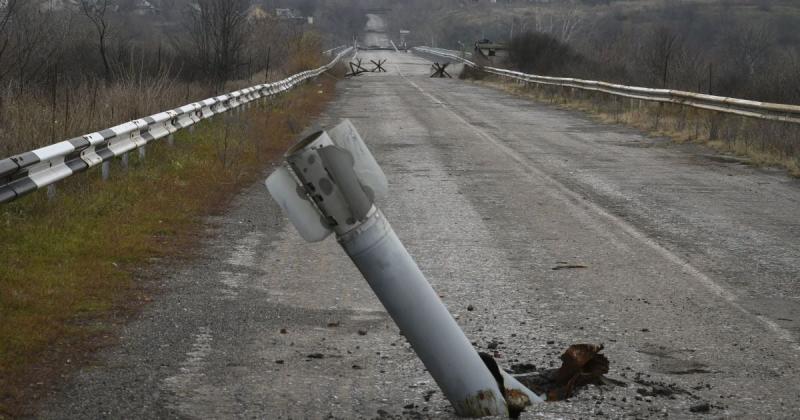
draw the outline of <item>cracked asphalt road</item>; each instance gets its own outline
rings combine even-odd
[[[386,58],[388,73],[370,74],[340,82],[338,96],[318,123],[324,127],[350,117],[389,177],[391,195],[380,207],[476,347],[485,351],[489,345],[503,368],[519,362],[557,368],[559,354],[571,343],[603,343],[612,368],[608,376],[625,382],[626,387],[591,386],[569,401],[532,406],[522,418],[681,417],[797,418],[800,414],[798,362],[800,326],[800,182],[781,173],[723,161],[695,146],[677,145],[615,125],[597,123],[583,114],[554,108],[463,81],[428,78],[430,63],[412,53],[362,52],[361,56]],[[96,363],[77,372],[40,408],[44,418],[141,418],[164,417],[235,418],[292,418],[451,417],[453,412],[365,283],[333,239],[317,244],[304,244],[260,183],[242,192],[225,214],[209,220],[209,238],[196,261],[158,266],[165,292],[119,333],[119,345],[100,352]],[[586,268],[555,269],[568,264]]]

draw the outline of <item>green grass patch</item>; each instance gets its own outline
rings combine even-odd
[[[136,274],[153,259],[184,254],[189,250],[202,226],[203,217],[222,208],[237,191],[259,178],[265,167],[284,151],[300,129],[319,113],[333,93],[336,78],[324,76],[279,98],[260,102],[244,112],[219,115],[198,125],[194,133],[183,130],[176,134],[174,147],[161,140],[147,146],[146,158],[140,159],[135,151],[130,154],[129,168],[124,169],[119,161],[112,162],[111,179],[102,181],[98,167],[59,183],[56,198],[50,202],[43,190],[0,207],[0,382],[0,416],[26,414],[26,408],[36,392],[30,384],[37,381],[49,381],[67,358],[92,346],[82,345],[107,332],[111,323],[106,321],[111,313],[136,308],[142,301],[142,276]]]

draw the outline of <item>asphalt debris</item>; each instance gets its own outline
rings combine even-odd
[[[423,396],[423,398],[425,402],[429,402],[431,398],[436,392],[436,390],[428,390]]]
[[[554,267],[552,267],[552,270],[574,269],[583,269],[588,268],[588,266],[579,264],[567,264],[563,265],[558,265]]]
[[[510,373],[515,374],[522,374],[527,373],[536,372],[536,365],[529,363],[520,363],[516,364],[512,364],[509,370]]]
[[[635,383],[643,386],[636,389],[637,394],[645,396],[670,398],[679,394],[688,395],[692,396],[693,394],[677,386],[677,385],[664,382],[660,382],[647,380],[638,375],[634,380]]]
[[[709,403],[705,402],[697,404],[691,406],[690,408],[690,412],[697,413],[707,413],[710,411],[711,407]]]

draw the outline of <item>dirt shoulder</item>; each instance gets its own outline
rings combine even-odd
[[[59,183],[58,197],[50,202],[42,192],[0,208],[0,332],[0,418],[32,415],[36,402],[69,372],[91,361],[95,350],[115,343],[116,331],[161,291],[163,280],[148,267],[165,258],[190,259],[199,240],[204,234],[204,218],[222,211],[241,188],[252,184],[309,122],[317,116],[332,97],[337,78],[327,74],[280,97],[255,104],[244,111],[221,115],[199,125],[194,132],[177,132],[174,146],[159,144],[148,146],[145,160],[133,155],[127,171],[114,162],[110,181],[102,181],[98,170]]]

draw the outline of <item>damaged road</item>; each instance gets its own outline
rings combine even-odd
[[[675,146],[617,126],[599,124],[578,113],[556,109],[454,79],[429,79],[430,62],[406,53],[360,52],[363,59],[386,60],[386,73],[370,73],[339,83],[339,95],[319,124],[324,127],[348,117],[360,131],[390,181],[390,197],[379,205],[474,346],[523,379],[559,369],[565,349],[576,343],[602,343],[609,362],[608,383],[585,385],[568,399],[529,407],[520,418],[653,417],[727,416],[788,418],[800,415],[798,362],[800,235],[800,183],[776,172],[709,160],[691,146]],[[208,238],[198,259],[157,267],[165,291],[119,334],[119,345],[99,353],[96,363],[70,376],[41,407],[41,417],[348,418],[402,417],[437,418],[452,416],[452,409],[350,261],[333,240],[311,245],[302,241],[260,183],[242,193],[228,212],[209,221]]]

